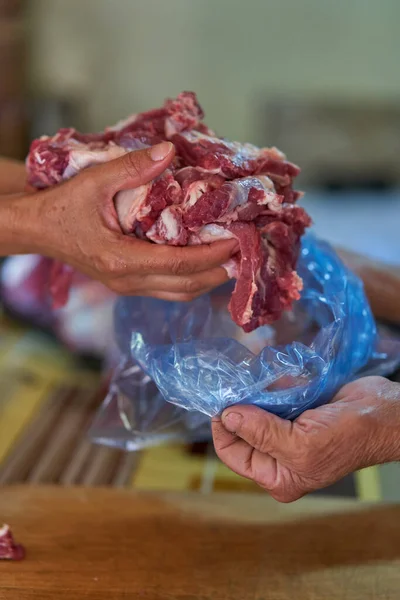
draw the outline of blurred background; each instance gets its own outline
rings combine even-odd
[[[174,96],[184,89],[196,91],[206,113],[206,122],[223,136],[262,145],[276,145],[304,169],[298,184],[307,192],[304,201],[313,218],[317,232],[331,242],[395,266],[400,257],[400,38],[398,31],[400,4],[397,0],[246,0],[13,0],[0,0],[0,155],[23,159],[33,138],[69,125],[88,132],[104,128],[127,115],[161,105],[165,97]],[[3,270],[3,301],[4,305],[1,362],[7,392],[0,402],[0,482],[23,481],[126,485],[172,488],[256,490],[217,464],[208,445],[172,446],[131,455],[89,445],[84,433],[92,415],[104,395],[104,376],[99,375],[105,348],[110,348],[112,299],[104,297],[93,306],[96,290],[88,289],[74,299],[57,324],[49,323],[36,292],[37,275],[33,258],[8,261]],[[334,487],[329,493],[378,500],[400,498],[400,483],[395,466],[369,470]],[[32,328],[32,316],[41,329]],[[29,323],[20,321],[24,310]]]

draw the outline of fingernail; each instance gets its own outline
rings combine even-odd
[[[242,421],[242,415],[238,413],[234,412],[228,412],[222,414],[222,420],[223,424],[227,430],[233,433],[235,433],[238,429]]]
[[[171,151],[173,146],[173,144],[169,142],[163,142],[161,143],[156,145],[151,148],[149,152],[150,158],[155,162],[164,160]]]

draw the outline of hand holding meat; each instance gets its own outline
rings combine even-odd
[[[226,410],[220,419],[213,419],[213,434],[216,451],[222,461],[234,471],[240,475],[253,480],[277,500],[283,502],[292,502],[310,492],[331,485],[346,475],[359,469],[378,464],[400,460],[400,385],[379,377],[368,377],[349,384],[340,391],[330,404],[306,412],[293,422],[283,420],[254,406],[236,406]]]
[[[167,141],[175,144],[176,156],[161,175],[134,188],[127,186],[114,197],[120,227],[124,234],[161,245],[186,246],[206,244],[219,240],[236,239],[239,251],[224,266],[236,283],[229,306],[233,320],[247,332],[273,322],[299,298],[302,282],[296,271],[301,237],[311,220],[302,207],[294,203],[302,195],[293,188],[293,182],[300,170],[275,148],[260,148],[248,143],[231,142],[218,136],[202,121],[204,114],[193,92],[184,92],[174,99],[168,99],[161,108],[134,115],[99,133],[83,134],[72,128],[62,129],[53,137],[43,136],[33,142],[27,160],[28,181],[35,188],[42,189],[72,178],[88,167],[108,162],[133,150],[142,149]],[[51,294],[59,306],[68,299],[68,284],[60,291],[63,268],[52,278],[55,283]]]
[[[232,240],[222,241],[215,244],[181,248],[157,245],[124,235],[120,227],[113,199],[121,190],[137,188],[158,176],[165,170],[174,155],[172,143],[155,145],[152,149],[130,153],[104,164],[87,169],[69,181],[32,194],[4,196],[1,204],[3,211],[9,211],[7,231],[3,236],[4,254],[35,253],[56,259],[101,282],[119,294],[149,296],[171,300],[187,301],[223,283],[228,277],[221,265],[227,262],[236,250],[236,242]]]

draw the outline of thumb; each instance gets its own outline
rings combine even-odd
[[[152,180],[159,175],[168,167],[174,156],[174,147],[172,143],[168,142],[163,142],[147,149],[130,152],[121,157],[95,167],[92,171],[92,177],[94,172],[96,173],[96,180],[102,190],[114,195],[117,191],[136,188]]]
[[[280,418],[262,409],[255,406],[235,406],[224,411],[221,418],[225,429],[247,442],[251,447],[263,453],[267,453],[274,457],[286,452],[292,442],[293,432],[293,426],[291,422]]]

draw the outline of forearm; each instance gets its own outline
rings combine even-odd
[[[381,464],[400,461],[400,398],[395,401],[392,401],[387,407],[383,408],[376,422],[381,425],[380,436],[380,446],[378,453],[377,460],[372,463],[375,464]],[[396,383],[395,385],[400,389],[400,384]]]
[[[393,267],[374,261],[362,256],[339,249],[339,254],[344,261],[363,281],[366,293],[375,316],[380,319],[396,323],[400,323],[400,304],[399,300],[400,292],[400,269]]]
[[[380,464],[400,461],[400,384],[391,382],[387,380],[376,396],[375,401],[375,406],[372,410],[374,425],[367,443],[371,445],[372,450],[375,455],[371,464]]]
[[[42,195],[39,193],[33,197],[25,194],[13,194],[0,196],[0,255],[1,257],[17,254],[41,253],[41,239],[44,233],[41,226],[43,220],[42,209]]]
[[[26,172],[24,163],[3,158],[0,157],[0,195],[18,193],[23,192],[26,179]]]

